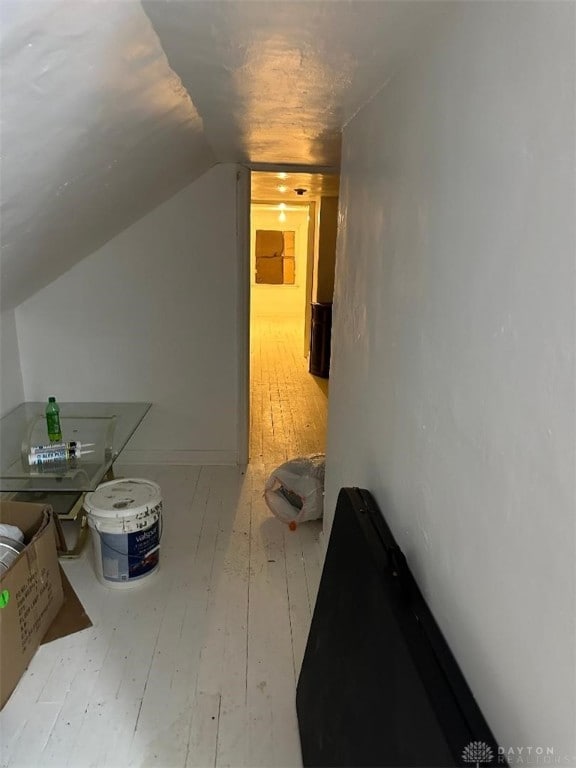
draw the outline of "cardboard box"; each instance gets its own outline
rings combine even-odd
[[[61,533],[50,507],[38,504],[13,502],[0,502],[0,522],[18,526],[24,532],[26,548],[12,565],[0,577],[0,709],[4,706],[61,608],[64,599],[62,582],[57,553],[57,547]]]

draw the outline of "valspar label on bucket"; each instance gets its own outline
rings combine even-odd
[[[111,481],[102,485],[94,492],[86,495],[84,505],[88,513],[88,522],[91,529],[96,572],[99,580],[108,586],[115,587],[129,586],[155,571],[159,564],[162,503],[159,486],[147,480],[137,479]]]
[[[123,534],[107,533],[100,533],[100,540],[103,576],[106,580],[125,581],[140,577],[156,568],[159,563],[159,525],[157,521],[152,527],[139,533],[127,533]]]

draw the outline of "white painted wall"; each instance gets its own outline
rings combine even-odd
[[[308,209],[285,211],[286,221],[282,222],[278,220],[279,213],[254,203],[251,208],[251,311],[254,316],[295,316],[304,319],[308,239]],[[275,229],[287,231],[295,230],[295,285],[273,285],[255,284],[255,243],[257,229]]]
[[[12,309],[0,313],[0,416],[4,415],[24,400],[24,392],[14,312]]]
[[[575,562],[575,372],[574,5],[559,3],[462,3],[402,70],[344,130],[344,139],[329,420],[326,528],[330,527],[338,489],[348,484],[373,490],[497,738],[506,746],[550,745],[566,765],[576,765]]]
[[[235,462],[238,448],[238,269],[236,233],[236,165],[218,165],[17,308],[16,317],[26,399],[35,400],[54,394],[60,400],[151,400],[154,406],[130,445],[134,460]]]

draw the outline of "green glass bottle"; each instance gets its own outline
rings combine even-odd
[[[49,397],[48,405],[46,407],[46,417],[48,436],[50,442],[58,442],[62,440],[62,434],[60,422],[60,410],[55,398],[56,397]]]

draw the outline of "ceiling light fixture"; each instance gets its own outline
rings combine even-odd
[[[286,173],[278,173],[277,176],[278,179],[284,180],[288,178],[288,174]]]
[[[282,193],[286,192],[287,191],[287,187],[284,185],[279,185],[277,188],[278,191]]]

